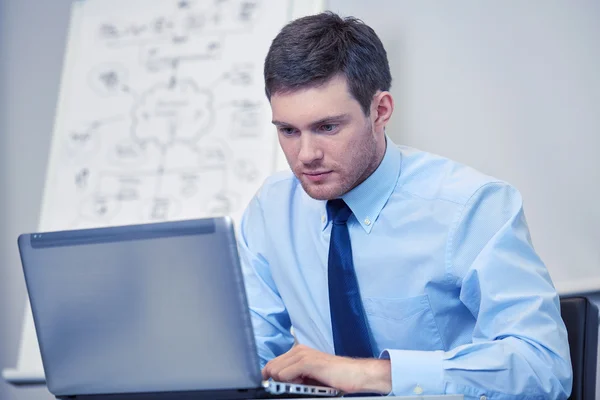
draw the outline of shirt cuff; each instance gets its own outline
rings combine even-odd
[[[402,350],[391,350],[385,349],[379,356],[380,359],[389,359],[391,364],[392,382],[392,393],[395,395],[435,395],[444,394],[445,385],[443,379],[443,351],[424,351]]]

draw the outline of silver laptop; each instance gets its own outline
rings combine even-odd
[[[337,396],[337,390],[324,387],[262,381],[232,223],[228,217],[219,218],[21,235],[18,242],[49,392],[61,399],[161,399],[175,396],[179,399],[225,399],[294,396]]]

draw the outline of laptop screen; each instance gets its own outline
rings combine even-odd
[[[102,393],[156,392],[176,390],[202,390],[259,387],[261,379],[232,225],[228,218],[210,219],[24,235],[18,238],[28,290],[49,390],[56,395],[76,395]]]

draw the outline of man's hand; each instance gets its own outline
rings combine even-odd
[[[326,354],[302,345],[297,345],[286,353],[268,362],[262,371],[263,379],[272,378],[277,381],[299,383],[315,384],[333,387],[346,393],[373,392],[384,394],[391,392],[391,366],[389,360],[369,359],[354,359]]]

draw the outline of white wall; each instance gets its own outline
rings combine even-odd
[[[412,144],[462,161],[493,150],[512,156],[514,150],[500,132],[513,130],[523,122],[505,108],[497,109],[492,96],[475,103],[479,85],[492,84],[504,100],[509,94],[502,85],[514,78],[526,85],[528,73],[534,74],[530,94],[518,106],[527,109],[526,117],[534,112],[536,118],[525,121],[532,128],[531,133],[556,132],[554,120],[592,123],[600,108],[597,103],[578,104],[577,90],[600,92],[596,72],[585,69],[593,63],[599,35],[595,27],[600,17],[600,2],[593,0],[566,1],[562,0],[521,0],[489,1],[465,0],[452,2],[377,0],[329,0],[330,8],[346,15],[355,15],[365,20],[379,33],[388,50],[395,80],[393,92],[398,101],[395,118],[389,131],[396,142]],[[0,0],[0,369],[15,366],[25,298],[25,292],[16,245],[16,234],[36,229],[67,29],[70,0],[37,1],[31,0]],[[586,157],[600,146],[579,149],[563,137],[524,136],[524,149],[536,148],[537,144],[553,144],[557,151],[548,164],[528,163],[527,157],[521,157],[527,168],[545,179],[553,166],[575,159],[580,149]],[[588,63],[583,63],[574,85],[554,78],[572,67],[562,54],[554,54],[562,60],[549,69],[545,65],[546,55],[552,55],[553,43],[563,47],[565,38],[576,39],[569,54],[590,58]],[[0,380],[0,399],[51,399],[44,388],[30,389],[14,388]],[[463,70],[438,68],[460,52],[471,55],[474,49],[486,55],[486,63],[465,65]],[[529,57],[529,52],[535,52],[539,64],[522,65],[517,59],[496,59],[490,49],[486,37],[506,52],[514,45],[519,51],[515,57]],[[516,169],[501,177],[515,183],[524,194],[526,205],[530,196],[538,196],[536,189],[523,184],[523,176]],[[584,168],[582,174],[557,185],[581,185],[579,179],[600,182],[599,171]],[[461,143],[461,126],[480,129],[481,136]],[[484,156],[474,160],[474,166],[492,174],[497,167]],[[427,87],[415,87],[414,83],[425,75],[432,77]],[[499,68],[509,74],[502,80],[489,80]],[[429,126],[449,126],[448,132],[428,132]],[[588,127],[575,124],[561,130],[582,132]],[[446,53],[435,53],[441,39],[447,40]],[[600,136],[597,130],[584,139],[594,145]],[[555,115],[548,112],[561,104],[565,104],[566,112]],[[431,112],[411,114],[416,106]],[[558,88],[562,96],[557,96],[545,87]],[[542,215],[548,218],[554,216],[552,210],[543,210]],[[415,68],[414,59],[430,61]],[[474,108],[460,109],[461,100]],[[441,85],[448,88],[441,94],[435,90]],[[418,132],[408,128],[417,125],[422,127]],[[411,42],[417,33],[421,42]],[[407,98],[415,99],[419,103],[409,104]],[[420,121],[406,120],[409,114]],[[563,95],[572,93],[572,101]],[[526,43],[519,42],[524,37],[529,38]],[[473,34],[479,30],[486,35]],[[556,221],[560,225],[570,221]]]

